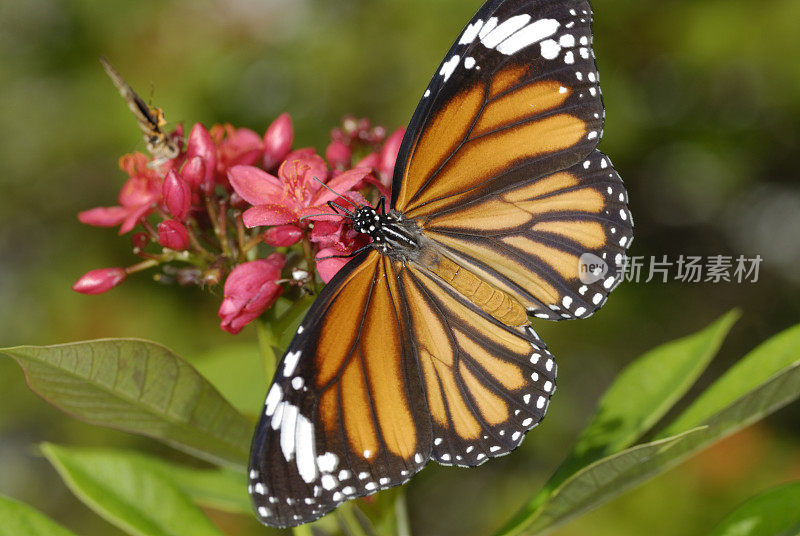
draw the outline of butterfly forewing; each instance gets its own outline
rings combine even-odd
[[[569,1],[511,1],[487,3],[469,23],[447,55],[426,91],[404,140],[394,177],[392,206],[410,217],[419,217],[515,183],[564,169],[587,155],[597,144],[602,133],[603,109],[591,44],[591,11],[587,2]]]

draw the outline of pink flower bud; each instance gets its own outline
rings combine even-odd
[[[75,291],[83,294],[94,295],[104,293],[117,285],[126,279],[127,275],[126,271],[122,268],[104,268],[90,271],[83,275],[71,288]]]
[[[162,188],[162,193],[165,205],[172,216],[181,221],[185,220],[189,212],[192,194],[189,184],[180,177],[174,171],[170,171],[167,175]],[[198,158],[193,159],[198,161]]]
[[[265,170],[271,170],[277,167],[287,155],[291,149],[294,136],[292,122],[289,114],[285,113],[279,116],[268,128],[264,136],[264,156],[263,161]]]
[[[380,155],[374,152],[367,155],[359,161],[352,167],[357,168],[370,168],[377,169],[380,162]]]
[[[405,132],[405,128],[401,127],[396,130],[386,141],[380,153],[380,160],[377,168],[380,175],[381,181],[384,185],[389,186],[391,181],[395,165],[402,142]]]
[[[175,220],[165,220],[158,225],[158,234],[159,244],[163,247],[177,251],[182,251],[188,248],[190,242],[188,232],[185,226],[181,223]]]
[[[348,146],[340,141],[333,141],[328,147],[326,151],[326,159],[332,168],[335,169],[342,170],[349,167],[352,159],[352,151]]]
[[[297,227],[293,225],[280,225],[278,226],[270,227],[263,235],[264,241],[268,244],[275,247],[287,247],[295,244],[300,241],[304,233]]]
[[[132,235],[131,240],[134,248],[141,250],[145,248],[149,245],[150,241],[150,237],[147,233],[139,232],[141,233],[136,233]]]
[[[189,162],[196,157],[202,157],[204,165],[204,175],[200,186],[213,188],[214,182],[214,176],[216,169],[216,148],[208,131],[202,124],[198,123],[193,126],[190,133],[187,146],[186,157],[186,161]]]
[[[200,189],[201,185],[206,184],[206,165],[204,159],[201,157],[194,157],[186,161],[181,171],[181,176],[193,191]]]
[[[224,298],[218,313],[221,320],[221,328],[233,334],[239,333],[243,327],[255,319],[271,306],[282,292],[282,287],[276,282],[280,279],[281,271],[285,263],[285,257],[279,253],[274,253],[267,258],[249,262],[237,266],[229,275],[224,286]]]

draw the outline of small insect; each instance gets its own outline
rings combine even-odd
[[[321,292],[301,325],[276,371],[252,445],[248,486],[258,518],[267,525],[287,527],[315,520],[345,501],[404,483],[431,461],[470,468],[513,451],[543,418],[555,389],[556,367],[552,354],[531,327],[530,317],[546,320],[586,318],[601,307],[623,277],[622,262],[634,232],[623,181],[597,146],[603,133],[604,110],[592,45],[592,12],[587,0],[488,0],[463,30],[434,75],[412,117],[399,152],[388,205],[362,206],[349,214],[354,230],[372,238],[370,245],[345,265]],[[585,271],[585,257],[604,269]]]
[[[129,108],[134,114],[141,130],[148,150],[154,158],[154,165],[158,165],[179,155],[180,149],[175,139],[168,134],[164,132],[163,128],[167,123],[162,109],[148,106],[140,96],[136,93],[119,73],[114,69],[106,58],[101,56],[100,60],[106,72],[127,103]]]

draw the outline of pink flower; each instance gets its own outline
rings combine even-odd
[[[263,166],[267,170],[272,170],[277,167],[280,162],[282,162],[290,151],[293,141],[294,135],[292,122],[289,114],[285,113],[279,116],[268,128],[263,138],[264,150]]]
[[[233,334],[239,333],[243,327],[255,319],[271,306],[282,292],[282,287],[276,282],[280,279],[281,271],[285,263],[285,256],[279,253],[274,253],[265,259],[248,262],[237,266],[229,275],[224,286],[224,298],[219,310],[219,316],[221,320],[221,328]]]
[[[189,235],[185,226],[177,220],[165,220],[158,225],[158,239],[160,246],[177,251],[182,251],[188,248],[190,241]]]
[[[130,175],[129,179],[123,186],[118,197],[119,206],[95,208],[79,213],[79,221],[85,224],[102,227],[112,227],[120,224],[120,234],[124,234],[130,231],[144,218],[154,210],[155,204],[161,200],[161,192],[162,188],[161,179],[157,171],[147,167],[149,159],[143,153],[134,153],[123,156],[120,160],[120,167]]]
[[[310,239],[320,248],[316,256],[317,271],[324,282],[328,283],[333,277],[350,259],[350,255],[369,243],[369,238],[365,235],[357,232],[353,229],[351,220],[342,218],[338,221],[315,221]]]
[[[328,147],[326,151],[326,159],[333,169],[338,170],[342,170],[350,167],[352,156],[352,150],[347,145],[340,141],[333,141]]]
[[[287,247],[295,244],[299,242],[303,236],[303,231],[293,225],[282,225],[271,227],[263,234],[264,241],[269,245],[276,247]]]
[[[171,215],[180,221],[185,221],[191,207],[192,193],[189,184],[173,171],[169,171],[162,187],[162,192],[164,203]]]
[[[104,293],[117,285],[126,279],[127,275],[126,271],[122,268],[104,268],[90,271],[83,275],[71,288],[75,291],[84,294],[94,295]]]
[[[327,182],[327,188],[323,186],[327,179],[328,174],[327,167],[321,157],[305,149],[290,154],[279,170],[279,178],[253,166],[236,166],[229,171],[229,179],[236,192],[253,206],[242,214],[246,227],[284,225],[291,224],[304,228],[300,220],[304,216],[325,212],[332,212],[324,205],[329,201],[337,201],[352,205],[350,198],[343,198],[333,192],[352,195],[351,188],[362,181],[370,170],[362,168],[347,171]]]
[[[405,127],[400,127],[387,139],[382,148],[380,154],[377,169],[382,184],[387,187],[391,187],[391,183],[395,165],[405,132]]]
[[[230,124],[215,125],[210,129],[210,134],[216,146],[216,180],[218,184],[227,185],[227,172],[231,167],[239,165],[252,165],[259,161],[263,151],[264,145],[260,135],[247,128],[235,128]]]

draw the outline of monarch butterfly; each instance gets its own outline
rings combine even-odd
[[[585,318],[601,307],[622,276],[618,268],[633,235],[625,188],[607,157],[595,149],[602,134],[604,112],[592,49],[591,10],[586,0],[488,0],[456,40],[425,91],[404,138],[395,169],[389,207],[359,207],[353,216],[353,228],[372,237],[371,246],[346,264],[320,294],[299,328],[276,372],[252,445],[248,487],[261,522],[282,528],[312,521],[349,499],[404,483],[431,459],[446,465],[474,466],[514,450],[543,417],[555,388],[556,368],[551,353],[530,326],[529,316],[552,320]],[[608,271],[588,281],[580,272],[580,255],[590,254],[606,262]]]
[[[148,150],[155,159],[156,165],[178,156],[180,149],[173,138],[164,132],[163,128],[166,124],[164,113],[160,108],[148,106],[143,100],[114,68],[106,58],[101,56],[100,61],[104,69],[127,103],[129,108],[134,114],[141,130]]]

